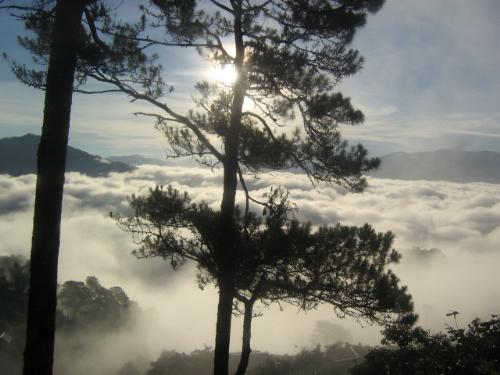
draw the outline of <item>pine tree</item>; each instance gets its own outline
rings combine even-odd
[[[45,66],[46,70],[34,70],[11,61],[12,68],[17,77],[26,84],[45,90],[44,115],[40,142],[37,155],[37,178],[30,264],[30,279],[26,341],[23,374],[52,374],[55,330],[58,257],[65,167],[73,92],[80,89],[87,79],[85,72],[95,65],[104,63],[116,72],[126,67],[127,74],[133,74],[140,66],[141,72],[147,72],[147,59],[135,43],[130,43],[127,38],[136,35],[141,28],[140,23],[133,25],[119,25],[111,23],[110,13],[103,3],[95,0],[37,0],[24,4],[1,0],[0,9],[14,11],[14,16],[25,23],[26,28],[37,33],[37,37],[33,39],[27,37],[19,38],[20,43],[34,54],[35,60]],[[97,22],[103,24],[102,31],[120,29],[120,34],[110,46],[98,39]],[[84,13],[86,23],[81,23]]]
[[[60,0],[55,4],[53,29],[50,35],[50,56],[47,73],[43,123],[40,142],[37,155],[37,178],[30,264],[30,280],[28,306],[26,343],[24,354],[23,374],[28,375],[33,374],[52,375],[54,347],[56,308],[57,274],[64,175],[70,120],[74,75],[76,64],[76,51],[78,47],[82,15],[85,7],[91,1],[79,0],[75,1]],[[37,12],[29,8],[15,9]],[[42,4],[36,3],[34,8]],[[8,9],[13,7],[6,5]]]
[[[398,278],[386,267],[399,260],[399,255],[392,247],[393,236],[391,232],[377,233],[367,224],[361,227],[349,227],[338,224],[333,226],[322,226],[316,231],[312,230],[310,223],[301,223],[289,218],[290,208],[287,195],[277,189],[270,193],[262,217],[249,213],[243,214],[237,209],[235,213],[237,247],[240,252],[235,262],[234,298],[233,312],[244,315],[241,359],[236,374],[243,375],[247,368],[251,350],[251,325],[256,302],[263,306],[285,302],[306,310],[314,309],[321,303],[332,305],[339,316],[350,316],[371,322],[388,324],[401,314],[412,311],[411,297],[407,294],[406,287],[400,287]],[[182,193],[170,187],[157,187],[144,196],[131,196],[130,203],[133,213],[124,217],[113,215],[119,226],[124,230],[131,233],[139,247],[134,254],[140,258],[160,257],[170,262],[173,268],[177,268],[189,260],[197,264],[199,287],[204,288],[208,283],[220,285],[221,272],[217,264],[221,212],[212,210],[206,203],[192,203],[187,193]]]
[[[222,66],[232,65],[238,77],[229,87],[202,82],[197,86],[200,95],[196,103],[197,108],[187,114],[181,114],[166,101],[150,95],[147,91],[160,93],[161,83],[145,90],[130,83],[115,79],[101,70],[92,75],[95,79],[112,84],[135,99],[148,102],[164,113],[148,113],[157,118],[159,127],[163,129],[174,156],[194,156],[202,163],[223,168],[223,194],[221,202],[219,244],[216,249],[215,259],[219,274],[219,301],[217,315],[214,373],[224,375],[227,371],[232,310],[237,275],[236,266],[239,254],[235,216],[235,197],[238,181],[246,192],[245,173],[256,174],[265,171],[296,167],[304,171],[313,183],[322,182],[342,185],[354,191],[362,191],[367,182],[360,174],[377,166],[378,160],[368,158],[366,150],[360,145],[351,147],[341,138],[339,128],[341,124],[355,125],[363,122],[363,114],[352,106],[349,99],[334,91],[337,83],[360,70],[363,60],[358,52],[348,47],[357,29],[365,23],[367,13],[378,11],[384,0],[366,0],[260,1],[232,0],[223,2],[211,0],[190,16],[190,27],[166,30],[189,40],[202,56]],[[156,0],[145,12],[160,25],[170,18],[169,1]],[[285,124],[295,118],[297,111],[303,132],[297,131],[291,134],[279,131]],[[153,40],[148,37],[143,42],[157,46],[166,45],[169,41]],[[231,54],[224,43],[230,37],[236,53]],[[254,106],[252,110],[244,109],[245,99]]]
[[[214,373],[225,375],[227,371],[232,308],[235,294],[239,254],[235,199],[238,182],[247,193],[245,178],[260,172],[295,167],[306,173],[314,184],[321,182],[341,185],[353,191],[362,191],[367,183],[361,174],[378,166],[378,159],[369,159],[362,145],[350,146],[340,136],[340,125],[355,125],[363,122],[363,114],[352,106],[349,99],[334,91],[337,85],[345,78],[359,71],[364,61],[356,50],[349,48],[356,30],[366,22],[367,13],[378,12],[384,0],[237,0],[200,2],[194,9],[195,1],[180,2],[172,0],[151,0],[148,6],[141,7],[144,13],[139,23],[119,26],[107,22],[97,29],[91,17],[87,17],[89,33],[86,48],[82,50],[82,58],[93,63],[77,66],[79,84],[90,78],[113,86],[96,91],[122,91],[134,99],[150,103],[155,111],[142,114],[156,117],[158,126],[163,129],[174,157],[192,156],[204,164],[223,168],[223,192],[219,222],[220,231],[214,259],[218,274],[219,301],[217,317]],[[172,106],[167,96],[172,90],[161,75],[161,66],[155,62],[154,48],[171,48],[177,46],[197,48],[201,56],[221,66],[232,65],[238,77],[231,85],[215,85],[205,82],[198,84],[199,95],[194,109],[184,114]],[[110,39],[125,51],[138,48],[143,54],[129,60],[118,59],[105,44]],[[40,75],[21,68],[20,75],[31,78],[32,85],[38,85]],[[293,121],[297,122],[299,130],[292,132],[283,131],[285,125]],[[154,39],[158,32],[145,32],[146,26],[163,30],[166,36]],[[228,39],[234,47],[234,54],[227,47]],[[130,69],[140,63],[145,65],[138,70]],[[100,8],[96,7],[94,15],[100,16]],[[247,194],[248,201],[256,199]],[[42,49],[30,48],[36,53]],[[244,107],[245,100],[251,108]]]

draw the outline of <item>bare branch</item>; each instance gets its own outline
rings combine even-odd
[[[216,0],[210,0],[213,4],[229,13],[234,15],[234,11],[232,9],[228,7]]]
[[[85,9],[84,12],[86,20],[87,21],[92,38],[97,45],[105,51],[108,53],[109,49],[108,45],[101,40],[98,35],[96,26],[93,18],[88,9]]]
[[[187,117],[180,115],[174,111],[166,104],[162,103],[148,95],[140,93],[130,86],[113,77],[106,77],[100,74],[90,73],[89,75],[93,78],[99,81],[111,84],[119,88],[123,92],[138,100],[146,101],[163,110],[175,119],[175,121],[183,124],[193,132],[197,137],[210,151],[220,162],[224,162],[225,156],[216,149],[198,127],[190,121]]]
[[[165,117],[158,114],[142,112],[134,112],[133,115],[138,116],[142,116],[153,117],[157,119],[157,121],[161,122],[165,121],[166,122],[176,122],[183,123],[172,117]]]

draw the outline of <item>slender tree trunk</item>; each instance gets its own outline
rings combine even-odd
[[[235,375],[244,375],[248,366],[250,354],[251,354],[251,328],[254,302],[250,301],[250,302],[245,303],[244,319],[243,326],[242,347],[240,361]]]
[[[215,352],[214,355],[214,375],[228,375],[229,348],[230,342],[231,324],[233,301],[233,288],[229,285],[224,286],[220,284],[219,289],[219,299],[217,315]]]
[[[246,92],[246,84],[243,70],[244,52],[241,16],[241,0],[231,0],[234,12],[234,22],[236,53],[235,68],[239,76],[234,84],[234,95],[231,110],[231,116],[228,131],[224,140],[225,152],[223,186],[223,197],[221,205],[221,230],[217,257],[219,269],[219,299],[216,329],[216,343],[214,357],[214,375],[228,375],[229,350],[234,289],[234,274],[235,260],[237,256],[237,240],[236,225],[234,221],[235,199],[237,183],[239,140],[243,104]]]
[[[57,274],[63,189],[66,153],[68,138],[75,66],[81,19],[86,0],[58,0],[56,6],[55,21],[51,46],[45,98],[44,115],[41,138],[38,150],[37,177],[31,253],[30,276],[26,344],[24,354],[24,375],[52,375],[54,347],[56,303]]]

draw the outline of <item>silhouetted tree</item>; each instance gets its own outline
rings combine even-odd
[[[50,30],[46,30],[50,51],[47,74],[43,124],[37,158],[37,177],[31,253],[30,283],[28,304],[26,348],[24,354],[25,360],[23,374],[28,375],[33,374],[52,375],[55,330],[57,274],[64,175],[70,120],[74,75],[77,60],[76,53],[79,45],[81,22],[84,9],[91,1],[85,0],[57,0],[54,10],[54,27]],[[25,18],[27,22],[37,22],[38,10],[43,8],[46,1],[35,1],[33,5],[34,9],[25,9],[31,14]]]
[[[243,264],[239,267],[245,275],[249,282],[236,293],[236,297],[244,306],[242,357],[237,375],[243,375],[249,360],[250,351],[251,321],[255,302],[260,300],[264,305],[282,301],[293,304],[305,310],[315,309],[321,303],[331,304],[339,316],[352,316],[356,318],[381,323],[389,323],[394,315],[411,311],[413,307],[405,288],[398,285],[398,278],[386,266],[399,260],[399,254],[392,248],[393,236],[391,232],[377,233],[367,224],[361,227],[349,227],[338,224],[334,226],[325,225],[313,232],[309,224],[300,224],[295,220],[287,221],[286,197],[276,204],[274,202],[275,193],[266,208],[272,212],[265,217],[265,230],[252,234],[244,240],[250,248]]]
[[[216,85],[206,82],[198,83],[199,97],[195,100],[197,108],[183,115],[160,95],[167,85],[156,77],[146,89],[116,78],[101,68],[89,74],[96,79],[113,85],[137,100],[147,101],[160,111],[143,114],[155,117],[158,125],[165,133],[173,157],[190,156],[212,167],[221,166],[223,170],[223,193],[221,202],[219,244],[215,250],[214,259],[218,272],[219,302],[217,316],[214,372],[223,375],[227,373],[232,308],[240,253],[237,244],[238,223],[235,214],[235,201],[238,179],[246,193],[245,174],[294,167],[302,169],[313,181],[339,184],[355,191],[362,191],[366,183],[360,174],[377,166],[379,160],[367,158],[366,150],[360,145],[351,148],[340,138],[339,125],[344,124],[354,125],[363,122],[363,114],[352,107],[349,99],[334,91],[336,86],[342,79],[355,73],[361,68],[363,60],[358,52],[348,47],[357,28],[365,23],[368,12],[375,12],[383,5],[383,0],[367,0],[255,1],[233,0],[223,2],[212,0],[190,15],[190,27],[180,28],[166,27],[168,33],[177,33],[180,39],[187,38],[202,56],[221,66],[232,65],[237,75],[236,80],[229,85]],[[145,11],[160,28],[169,18],[169,1],[155,1]],[[304,134],[280,132],[279,128],[295,117],[295,112],[299,113]],[[170,45],[168,41],[147,37],[142,40],[148,47]],[[229,37],[236,52],[232,53],[224,43]],[[246,99],[253,109],[242,108]]]
[[[0,1],[0,8],[18,12],[14,15],[24,21],[26,28],[37,33],[37,38],[19,38],[20,43],[33,53],[36,62],[46,65],[47,71],[39,71],[11,62],[14,73],[24,84],[45,89],[44,117],[37,157],[37,175],[31,256],[30,283],[28,305],[24,374],[52,375],[56,311],[56,294],[61,215],[65,167],[72,99],[75,83],[75,72],[77,72],[76,87],[78,91],[88,78],[87,72],[97,65],[106,64],[115,77],[124,69],[129,75],[139,68],[142,74],[147,74],[149,69],[155,70],[135,42],[130,42],[130,38],[142,30],[141,22],[134,25],[112,23],[109,10],[103,1],[91,0],[33,0],[23,5],[13,1]],[[119,31],[110,44],[103,42],[98,36],[99,32]],[[81,24],[83,13],[86,22]],[[102,28],[96,26],[100,21]]]
[[[102,286],[96,277],[88,276],[85,282],[75,281],[67,281],[61,285],[58,295],[58,308],[61,313],[61,318],[63,321],[61,328],[67,328],[90,329],[98,331],[99,329],[108,330],[125,326],[134,315],[137,309],[136,303],[130,300],[126,293],[119,287],[112,287],[108,289]]]
[[[286,196],[276,190],[271,193],[262,218],[248,213],[245,217],[236,209],[235,216],[238,227],[237,240],[240,257],[236,260],[235,297],[243,307],[235,306],[244,316],[241,360],[236,374],[243,375],[248,365],[250,353],[251,324],[256,301],[268,305],[274,302],[288,302],[306,310],[313,309],[323,302],[332,305],[340,316],[347,315],[374,322],[389,323],[394,315],[411,311],[413,306],[405,287],[398,286],[398,279],[386,266],[399,260],[399,255],[392,247],[392,233],[376,233],[368,224],[362,227],[324,226],[313,232],[310,224],[303,224],[287,217],[289,208]],[[183,194],[169,186],[166,190],[158,186],[146,196],[132,196],[129,203],[134,213],[127,217],[116,217],[119,226],[133,235],[135,240],[140,246],[135,253],[140,257],[152,257],[159,256],[169,261],[174,268],[189,260],[195,261],[198,267],[198,280],[201,288],[210,282],[218,285],[221,274],[215,259],[217,253],[220,212],[213,211],[206,203],[192,204],[187,194]]]
[[[385,374],[392,375],[415,375],[419,374],[440,375],[492,375],[500,373],[500,358],[498,354],[498,350],[500,343],[500,318],[494,314],[491,319],[487,321],[476,319],[471,322],[466,329],[448,328],[445,334],[441,333],[433,334],[419,327],[413,327],[414,319],[403,319],[399,324],[389,327],[384,333],[385,338],[383,342],[390,346],[373,349],[366,356],[364,362],[352,369],[352,374],[357,375]]]
[[[204,2],[193,10],[196,1],[152,0],[143,8],[144,16],[138,24],[120,28],[106,23],[100,28],[93,27],[92,17],[89,18],[89,48],[85,48],[86,56],[94,64],[78,66],[82,84],[87,77],[113,85],[114,89],[105,88],[99,91],[119,90],[138,100],[149,102],[156,110],[143,114],[155,117],[169,142],[173,157],[191,156],[212,167],[221,166],[223,170],[223,191],[219,221],[218,245],[214,259],[218,272],[219,302],[217,316],[214,373],[226,375],[233,303],[239,254],[237,219],[235,215],[235,197],[238,181],[247,193],[244,174],[294,167],[300,168],[315,182],[335,183],[360,192],[367,184],[360,174],[377,166],[379,160],[367,158],[366,150],[360,145],[351,147],[340,137],[340,124],[355,125],[363,121],[363,114],[352,107],[349,99],[334,91],[338,83],[361,68],[363,60],[357,51],[348,47],[357,29],[364,25],[368,12],[378,12],[384,0],[279,0],[257,1],[237,0]],[[197,109],[184,114],[173,108],[166,96],[173,88],[163,80],[160,66],[150,63],[156,59],[153,51],[148,58],[127,60],[122,64],[116,63],[116,54],[102,55],[103,45],[110,36],[126,51],[139,48],[144,54],[157,48],[175,46],[196,47],[203,57],[219,65],[232,65],[237,73],[235,82],[225,87],[204,82],[197,85],[200,94],[196,101]],[[294,118],[297,111],[304,132],[280,132],[280,127]],[[164,39],[157,31],[144,32],[146,23],[167,32]],[[31,78],[31,83],[37,85],[39,76],[35,73],[24,76]],[[233,55],[225,43],[230,37],[235,51]],[[138,60],[144,65],[140,70],[131,69]],[[246,98],[253,108],[242,108]],[[96,7],[95,15],[99,16],[101,8]]]

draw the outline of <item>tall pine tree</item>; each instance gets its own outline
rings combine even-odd
[[[45,69],[41,71],[10,61],[13,71],[23,83],[45,90],[44,116],[37,156],[37,178],[30,264],[30,279],[25,353],[23,374],[28,375],[35,374],[52,375],[57,297],[57,279],[61,217],[65,167],[73,92],[81,89],[88,77],[84,72],[97,64],[105,64],[116,72],[126,67],[126,74],[133,74],[139,67],[142,73],[147,72],[149,60],[141,51],[137,42],[129,42],[142,29],[140,21],[135,25],[113,23],[109,10],[104,3],[96,0],[34,0],[23,3],[1,0],[0,9],[11,11],[15,17],[23,21],[27,29],[36,32],[37,38],[19,37],[20,43],[34,54],[35,60],[43,65]],[[98,39],[98,33],[114,30],[117,36],[108,44]]]
[[[235,198],[238,180],[246,193],[245,174],[293,167],[300,168],[308,175],[313,183],[322,182],[338,184],[354,191],[362,191],[366,184],[362,173],[378,166],[378,160],[367,158],[367,151],[360,145],[351,147],[341,138],[339,128],[341,124],[355,125],[363,122],[363,115],[351,105],[350,100],[335,92],[335,88],[341,80],[355,73],[361,68],[363,60],[358,52],[348,47],[357,29],[364,24],[368,13],[378,11],[384,0],[279,0],[256,1],[244,0],[217,1],[211,0],[200,5],[190,18],[191,27],[166,30],[192,41],[203,57],[221,66],[229,65],[234,68],[237,78],[231,85],[214,85],[204,81],[197,86],[200,94],[196,101],[196,108],[184,115],[169,104],[168,98],[152,97],[147,91],[160,92],[149,87],[146,91],[131,84],[115,79],[103,70],[95,72],[94,78],[114,85],[135,99],[147,101],[162,112],[151,113],[164,131],[174,156],[194,156],[202,163],[223,168],[223,191],[219,221],[221,231],[213,254],[218,274],[219,301],[217,315],[214,367],[214,374],[227,375],[232,311],[238,275],[237,266],[240,255],[235,214]],[[161,27],[169,17],[169,0],[155,0],[145,12]],[[279,130],[294,118],[299,122],[300,131],[288,133]],[[166,42],[147,37],[144,42],[160,46]]]
[[[363,122],[363,114],[352,106],[349,99],[334,90],[343,79],[359,71],[364,61],[357,51],[349,47],[356,30],[365,24],[367,15],[380,9],[384,0],[208,0],[197,4],[193,1],[181,2],[170,0],[152,0],[142,8],[144,15],[137,24],[118,26],[112,23],[103,23],[102,27],[95,27],[92,17],[86,17],[89,32],[82,58],[93,63],[77,66],[79,84],[90,78],[113,86],[96,91],[122,91],[134,99],[147,102],[156,108],[147,114],[156,117],[171,147],[172,156],[193,156],[204,164],[223,168],[223,191],[219,221],[220,232],[214,258],[218,273],[219,301],[217,317],[214,373],[225,375],[227,371],[232,308],[235,292],[239,254],[237,225],[235,215],[235,198],[238,182],[247,193],[245,177],[265,171],[294,167],[303,170],[314,184],[321,182],[341,185],[353,191],[362,191],[366,184],[362,174],[378,165],[378,160],[368,158],[366,150],[360,145],[351,147],[340,136],[340,125],[355,125]],[[155,65],[155,49],[173,46],[195,47],[202,57],[220,66],[232,65],[238,78],[229,85],[216,85],[206,82],[198,83],[199,96],[192,111],[183,113],[171,104],[168,95],[172,89],[165,81],[159,65]],[[125,51],[137,48],[142,52],[141,59],[120,60],[106,45],[110,38]],[[20,74],[34,85],[38,85],[40,76],[25,69],[19,69]],[[293,121],[299,126],[295,132],[283,127]],[[148,26],[164,30],[164,37],[157,31],[145,32]],[[24,43],[36,53],[40,53],[35,44]],[[93,15],[99,17],[101,8],[95,7]],[[130,68],[141,62],[145,65],[137,70]]]

